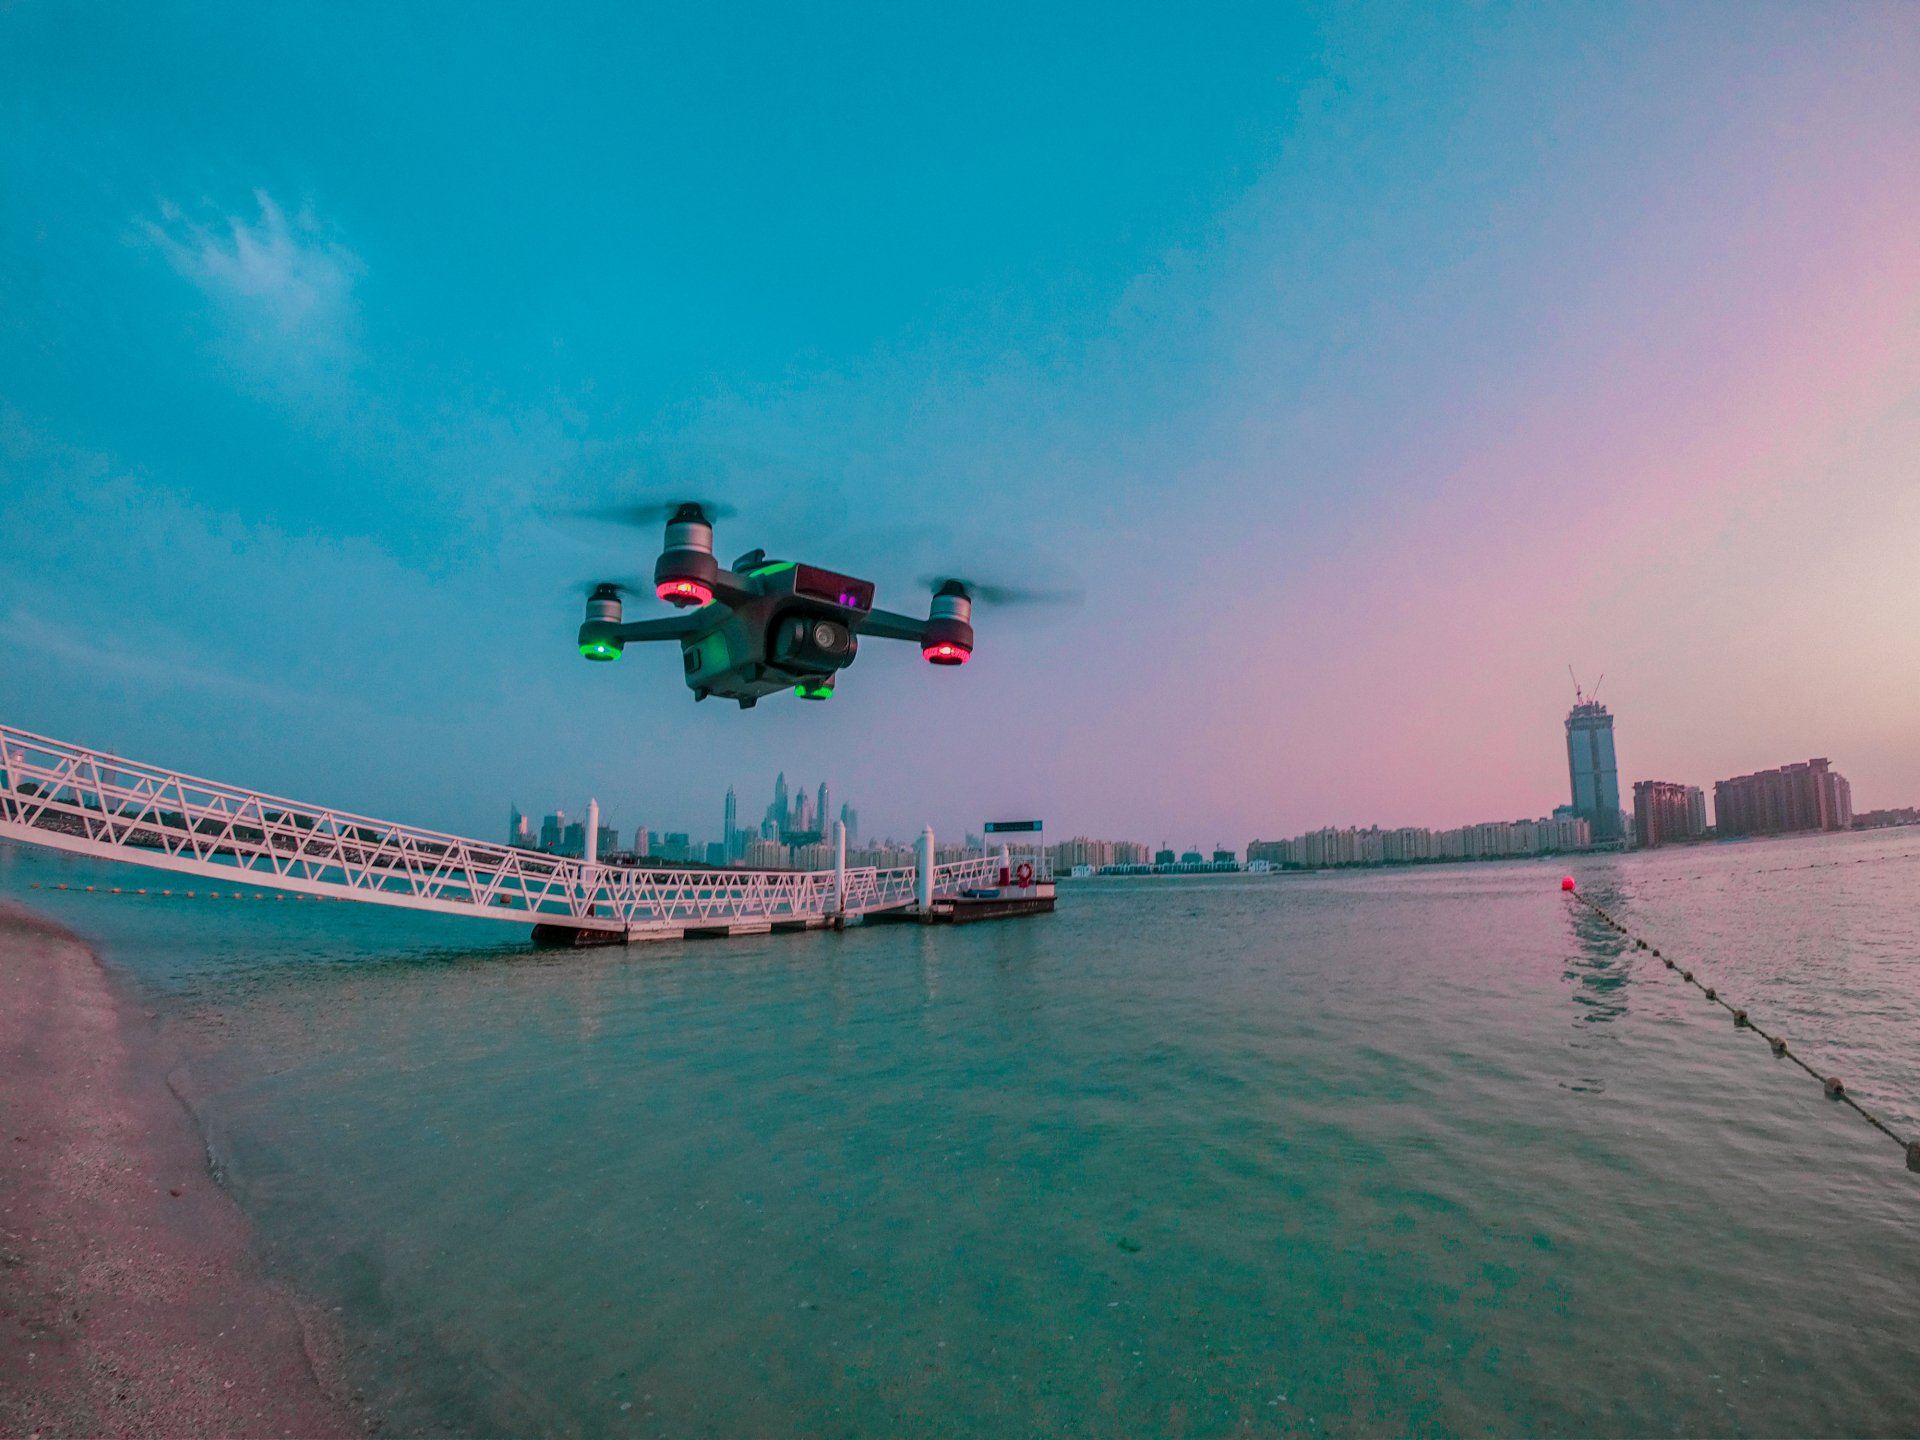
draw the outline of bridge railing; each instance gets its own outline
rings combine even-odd
[[[466,838],[259,793],[0,725],[0,835],[104,858],[409,908],[610,930],[816,919],[840,911],[852,915],[913,902],[915,869],[848,869],[843,893],[837,893],[835,871],[654,870],[594,864]],[[982,858],[936,867],[935,892],[947,895],[985,880],[990,862]]]

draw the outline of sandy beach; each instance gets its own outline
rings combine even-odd
[[[210,1176],[202,1135],[168,1080],[175,1063],[149,1017],[124,995],[83,942],[23,909],[0,903],[0,1436],[350,1436],[367,1428],[329,1377],[330,1332],[264,1275],[250,1246],[248,1220]]]

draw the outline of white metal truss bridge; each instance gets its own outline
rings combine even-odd
[[[192,776],[0,725],[0,838],[106,859],[316,896],[534,925],[538,936],[565,941],[629,941],[818,927],[883,911],[932,910],[933,900],[991,883],[1002,862],[996,855],[932,866],[932,831],[923,834],[920,855],[932,883],[921,884],[921,866],[792,871],[646,869],[543,854],[297,802]]]

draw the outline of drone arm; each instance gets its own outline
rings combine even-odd
[[[623,623],[613,628],[610,636],[627,644],[660,641],[677,641],[699,632],[709,624],[711,618],[701,611],[691,611],[682,614]]]
[[[756,593],[747,579],[731,570],[721,569],[716,572],[712,587],[714,598],[725,605],[738,607],[754,599]]]
[[[912,617],[876,608],[868,613],[855,625],[860,634],[919,643],[924,641],[928,622],[924,619]]]

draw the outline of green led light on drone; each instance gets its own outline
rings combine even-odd
[[[758,576],[778,573],[796,568],[796,562],[774,562],[753,568],[747,574],[754,576]]]
[[[619,650],[604,642],[590,642],[580,647],[581,653],[586,659],[598,661],[612,661],[619,657]]]
[[[800,685],[795,687],[795,693],[802,698],[813,700],[821,700],[832,697],[833,691],[831,686],[810,687],[805,685]]]

